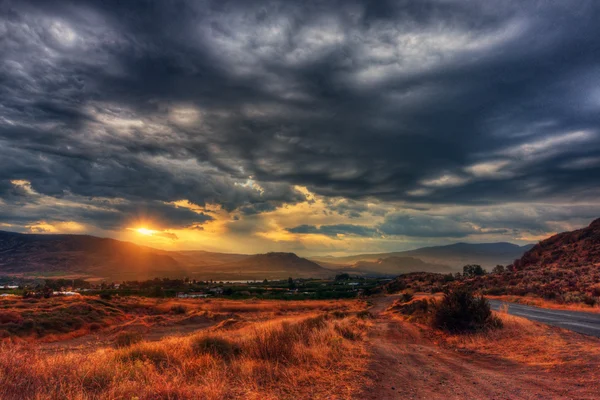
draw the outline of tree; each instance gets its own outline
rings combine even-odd
[[[296,287],[295,283],[292,277],[289,277],[288,280],[288,285],[289,289],[295,289]]]
[[[496,265],[492,271],[492,273],[496,274],[500,274],[504,273],[506,269],[505,268],[503,265]]]
[[[165,295],[164,291],[161,286],[155,286],[151,289],[150,294],[150,296],[153,297],[164,297]]]
[[[350,275],[347,273],[343,273],[335,276],[335,281],[341,281],[350,280]]]
[[[485,270],[479,265],[478,265],[472,264],[474,265],[465,265],[463,268],[463,275],[468,278],[474,277],[477,276],[481,276],[485,274]]]

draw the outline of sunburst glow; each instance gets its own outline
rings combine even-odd
[[[140,234],[148,236],[151,236],[157,231],[153,230],[147,228],[141,227],[140,228],[136,228],[135,231]]]

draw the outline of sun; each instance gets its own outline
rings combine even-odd
[[[138,228],[134,230],[140,234],[148,236],[152,236],[156,231],[149,229],[141,227],[142,228]]]

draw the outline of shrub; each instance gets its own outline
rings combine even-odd
[[[100,293],[99,298],[103,300],[111,300],[112,298],[112,294],[107,292],[102,292],[104,293]]]
[[[463,275],[466,277],[472,277],[485,275],[485,270],[479,265],[465,265],[463,268]]]
[[[402,303],[394,305],[394,309],[398,311],[402,314],[409,316],[410,320],[425,323],[429,323],[431,316],[431,312],[435,303],[426,299],[417,300],[407,303],[402,304]]]
[[[293,358],[293,352],[294,344],[297,338],[297,331],[291,324],[284,322],[278,327],[271,327],[262,329],[258,329],[248,345],[248,349],[251,355],[256,358],[268,361],[277,362],[290,362]]]
[[[404,303],[406,303],[410,302],[413,298],[414,297],[412,293],[410,292],[404,292],[400,297],[400,301]]]
[[[341,336],[346,339],[354,341],[361,337],[361,332],[352,324],[348,323],[344,321],[340,323],[334,323],[334,330]]]
[[[3,311],[1,312],[0,313],[0,324],[13,323],[17,323],[21,321],[21,317],[19,313],[12,311]]]
[[[348,314],[345,312],[337,310],[331,312],[331,316],[336,319],[341,319],[345,318]]]
[[[471,291],[466,288],[458,288],[445,294],[443,300],[437,305],[433,315],[432,324],[435,328],[441,329],[453,333],[474,332],[503,327],[500,319],[492,314],[489,303],[483,296],[475,296]]]
[[[225,359],[230,359],[241,353],[241,349],[237,344],[226,339],[214,336],[201,336],[193,340],[191,344],[192,350],[195,354],[208,354]]]
[[[101,329],[102,327],[103,326],[99,323],[91,323],[89,326],[89,330],[92,331],[97,331]]]
[[[166,349],[155,345],[151,345],[146,343],[141,344],[124,349],[118,356],[122,361],[130,361],[134,362],[139,361],[152,363],[155,367],[164,368],[169,364],[173,364],[176,360],[170,358]]]
[[[138,332],[122,332],[117,335],[115,339],[115,343],[117,347],[127,347],[142,341],[142,335]]]
[[[597,298],[588,295],[584,295],[583,298],[583,303],[587,305],[592,307],[596,305],[598,302]]]
[[[187,312],[187,308],[183,305],[175,305],[170,308],[171,312],[175,314],[186,314]]]

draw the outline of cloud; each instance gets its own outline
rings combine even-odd
[[[286,230],[289,232],[299,234],[319,234],[332,237],[336,237],[340,235],[345,235],[369,237],[377,236],[378,232],[377,229],[367,226],[347,224],[337,224],[335,225],[323,225],[318,227],[313,225],[300,225]]]
[[[473,223],[458,221],[451,218],[440,216],[418,215],[413,215],[405,213],[395,213],[386,216],[385,221],[379,226],[379,230],[387,235],[398,235],[416,237],[464,238],[470,235],[476,235],[486,233],[507,233],[507,230],[501,229],[497,229],[490,231],[486,231],[474,225]]]
[[[180,1],[175,8],[167,2],[144,8],[135,2],[47,1],[5,1],[0,8],[0,176],[1,222],[24,224],[37,220],[78,220],[101,229],[117,229],[133,219],[150,214],[163,228],[198,226],[217,217],[165,204],[185,199],[201,208],[214,204],[242,218],[258,217],[308,200],[296,187],[301,186],[329,202],[326,211],[354,222],[372,213],[368,203],[388,204],[403,209],[513,204],[565,204],[566,199],[595,202],[599,193],[600,117],[597,92],[600,30],[595,17],[600,9],[596,2],[583,2],[576,8],[556,1],[541,8],[526,2],[458,2],[427,0],[417,2],[367,1],[338,2]],[[431,212],[430,218],[416,221],[399,212],[377,228],[387,235],[429,237],[479,235],[477,222],[441,220]],[[345,234],[340,227],[363,226],[342,221],[318,225],[327,235]],[[24,179],[39,198],[9,183]]]

